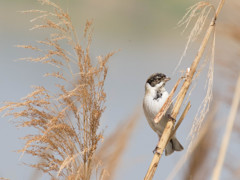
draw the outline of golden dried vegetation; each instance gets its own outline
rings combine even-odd
[[[194,81],[202,69],[201,66],[204,67],[206,64],[206,62],[200,63],[200,61],[203,55],[211,36],[213,37],[210,49],[209,68],[208,77],[208,81],[207,85],[208,87],[206,95],[202,103],[199,108],[199,113],[197,113],[190,133],[192,139],[190,145],[189,152],[191,149],[192,144],[198,135],[203,121],[206,115],[209,110],[209,105],[211,101],[212,97],[213,74],[214,60],[215,38],[215,29],[216,21],[225,1],[224,0],[220,0],[217,8],[207,28],[197,54],[190,67],[186,72],[184,76],[184,81],[182,86],[178,94],[171,113],[171,118],[167,123],[161,138],[158,143],[158,151],[155,153],[151,163],[145,176],[144,180],[151,180],[153,177],[163,152],[168,142],[174,128],[176,118],[179,113],[181,107],[184,103],[185,96],[186,96],[190,86]],[[207,2],[200,2],[193,6],[192,6],[180,22],[180,24],[186,24],[186,28],[193,18],[197,18],[191,31],[188,40],[185,50],[182,57],[184,56],[189,45],[191,41],[192,42],[199,36],[205,24],[205,22],[213,6]],[[171,104],[167,101],[173,101],[169,98],[165,103],[165,104],[162,108],[166,108],[167,104]],[[160,112],[164,112],[166,110],[160,110]],[[157,117],[161,117],[159,114]],[[175,86],[179,83],[178,81]],[[182,59],[181,57],[180,63]]]
[[[101,56],[97,57],[97,62],[90,57],[90,48],[92,33],[92,22],[87,20],[83,33],[83,37],[87,43],[86,45],[80,43],[69,14],[56,4],[48,0],[40,0],[41,4],[47,7],[50,10],[33,10],[23,11],[22,13],[38,14],[31,22],[37,22],[40,24],[34,25],[32,29],[43,29],[51,33],[47,39],[41,41],[37,41],[36,46],[30,45],[19,45],[19,47],[35,51],[41,56],[24,58],[20,59],[32,62],[38,62],[48,64],[54,66],[56,71],[45,74],[61,80],[56,84],[57,92],[52,92],[45,87],[39,86],[34,86],[34,91],[19,101],[21,102],[6,102],[0,111],[5,111],[5,115],[18,119],[17,126],[31,128],[35,129],[36,134],[31,134],[24,137],[25,147],[18,152],[26,153],[39,158],[39,162],[29,165],[51,175],[53,178],[58,177],[63,177],[66,179],[89,179],[96,168],[96,150],[100,142],[103,138],[103,131],[99,130],[101,116],[105,109],[106,95],[104,91],[104,83],[106,79],[108,68],[107,64],[109,59],[114,53],[110,53],[105,56]]]
[[[107,62],[114,53],[110,53],[105,56],[99,56],[96,61],[92,60],[90,47],[92,39],[92,21],[87,21],[83,31],[83,38],[86,44],[80,41],[69,15],[61,7],[49,0],[39,0],[42,5],[47,6],[48,10],[28,10],[21,13],[38,15],[29,21],[38,23],[30,29],[43,29],[51,33],[47,39],[39,41],[34,45],[18,45],[18,47],[34,51],[41,56],[22,58],[21,60],[44,63],[54,67],[55,72],[46,73],[45,76],[51,76],[58,79],[56,86],[58,92],[54,92],[42,86],[34,86],[34,91],[17,102],[6,102],[0,111],[4,111],[6,116],[12,116],[16,121],[17,126],[22,127],[33,128],[35,133],[23,137],[25,145],[19,152],[28,154],[38,158],[38,162],[29,165],[34,168],[48,174],[54,179],[77,179],[88,180],[94,177],[98,179],[113,179],[121,158],[130,136],[133,131],[139,114],[135,114],[120,126],[100,145],[103,140],[103,130],[99,129],[101,117],[105,109],[106,95],[104,91],[104,85],[108,70]],[[210,114],[206,115],[209,110],[213,92],[213,83],[215,40],[215,26],[225,0],[220,0],[217,10],[209,1],[200,1],[190,8],[178,25],[185,25],[184,31],[194,22],[193,26],[188,38],[187,44],[179,62],[180,64],[192,42],[204,35],[202,43],[191,66],[175,85],[167,101],[154,120],[158,122],[164,114],[171,103],[176,99],[172,114],[173,119],[169,121],[158,145],[159,149],[153,158],[145,179],[152,179],[166,145],[171,137],[177,130],[190,107],[190,102],[186,107],[175,127],[175,120],[184,104],[184,99],[192,93],[190,87],[208,63],[207,88],[206,95],[200,107],[193,124],[190,136],[192,138],[188,153],[182,156],[167,179],[172,179],[188,160],[189,167],[185,174],[185,179],[201,179],[203,172],[209,176],[214,168],[206,166],[210,154],[214,149],[214,143],[217,133],[212,119],[216,118],[218,111],[215,104],[211,104]],[[225,60],[221,59],[217,62],[223,69],[225,78],[230,82],[230,97],[218,98],[229,104],[233,100],[227,128],[223,137],[221,148],[212,178],[218,180],[222,170],[231,133],[234,129],[239,134],[239,123],[233,128],[239,104],[236,100],[239,96],[239,82],[237,86],[235,81],[239,75],[239,63],[238,58]],[[239,44],[239,24],[234,23],[234,25],[228,25],[225,31]],[[233,177],[239,178],[239,168],[228,166],[232,171]],[[184,82],[180,91],[173,100],[175,92],[182,79]],[[200,62],[207,46],[208,52],[205,53],[207,57],[202,63]],[[206,121],[205,125],[202,129],[202,121]],[[235,7],[240,7],[237,1]],[[233,92],[236,98],[232,98]]]

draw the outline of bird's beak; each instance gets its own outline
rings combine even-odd
[[[165,83],[170,80],[172,79],[170,77],[166,77],[164,80]]]

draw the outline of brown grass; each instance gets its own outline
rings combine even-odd
[[[56,86],[59,90],[56,94],[41,86],[34,86],[34,91],[25,97],[19,102],[8,102],[0,110],[5,111],[5,115],[11,116],[15,119],[19,119],[17,126],[22,127],[26,127],[35,129],[36,134],[31,134],[24,137],[25,147],[18,152],[26,153],[31,155],[40,159],[40,161],[30,166],[38,169],[45,173],[47,173],[53,177],[60,176],[66,179],[82,179],[86,180],[90,178],[94,169],[93,160],[97,148],[103,137],[103,131],[99,130],[101,116],[105,109],[106,95],[104,91],[104,83],[108,72],[107,63],[109,59],[114,53],[110,53],[105,56],[99,56],[96,63],[90,58],[90,50],[92,26],[92,22],[87,21],[83,32],[83,36],[87,41],[86,47],[80,43],[69,14],[67,13],[56,4],[47,0],[40,0],[41,4],[49,7],[50,11],[34,10],[25,11],[22,13],[29,13],[40,14],[30,22],[40,22],[31,29],[45,29],[51,33],[48,38],[42,41],[38,41],[36,45],[21,45],[17,46],[27,49],[30,49],[42,54],[40,57],[33,57],[21,58],[32,62],[39,62],[48,64],[54,66],[56,71],[48,73],[45,76],[52,76],[60,80]]]

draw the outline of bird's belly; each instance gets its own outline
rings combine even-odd
[[[159,135],[161,135],[162,134],[166,124],[168,120],[168,118],[164,115],[161,120],[157,123],[154,122],[154,119],[157,114],[160,110],[165,102],[165,101],[158,102],[160,101],[156,100],[153,100],[149,98],[145,98],[147,99],[144,99],[144,112],[148,122],[151,128]]]

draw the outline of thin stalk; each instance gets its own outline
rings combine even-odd
[[[190,102],[189,101],[185,108],[183,112],[176,125],[173,131],[172,132],[170,137],[172,137],[174,135],[181,124],[183,120],[188,112],[191,106]]]
[[[236,119],[236,115],[237,113],[240,100],[240,75],[239,75],[236,87],[235,92],[232,103],[231,110],[229,114],[229,115],[225,131],[224,136],[222,140],[221,146],[215,168],[214,169],[212,177],[212,180],[218,180],[220,176],[226,153],[229,143],[235,119]]]
[[[222,8],[225,1],[226,0],[220,0],[219,4],[214,17],[210,24],[206,33],[196,56],[190,68],[190,72],[189,73],[186,77],[179,94],[175,103],[171,115],[172,119],[176,119],[182,105],[184,99],[189,88],[191,84],[195,73],[201,58],[203,54],[210,36],[214,30],[215,28],[215,24],[218,16]],[[169,119],[168,123],[167,123],[161,138],[157,146],[158,148],[159,149],[155,153],[149,168],[144,179],[145,180],[152,180],[153,177],[157,168],[159,161],[164,150],[166,146],[171,133],[174,126],[174,121]]]

